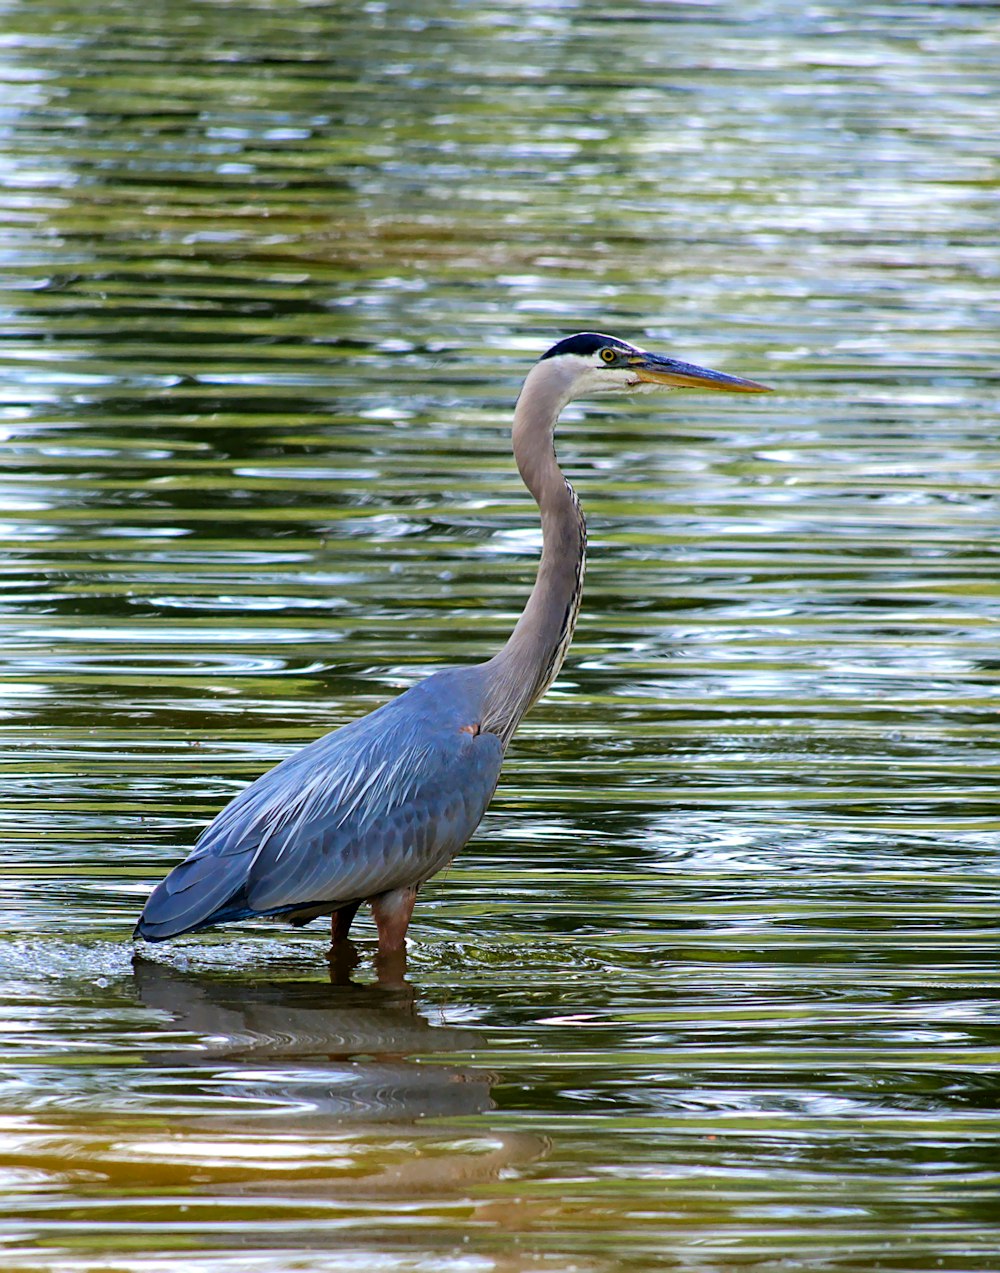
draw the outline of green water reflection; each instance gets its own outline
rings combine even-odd
[[[3,1268],[254,1271],[638,1269],[984,1270],[998,1264],[998,659],[996,371],[998,35],[991,5],[828,3],[374,3],[10,0],[0,6],[0,262],[6,278],[0,351],[0,794],[6,934],[0,945],[0,1160]],[[417,908],[407,984],[379,985],[364,924],[358,968],[329,975],[321,933],[248,926],[183,942],[133,966],[128,934],[149,885],[185,853],[203,822],[264,767],[444,663],[481,660],[505,638],[525,598],[540,540],[509,455],[509,411],[526,366],[559,335],[594,327],[779,386],[765,402],[696,397],[572,407],[559,446],[589,513],[592,551],[581,623],[563,676],[523,726],[483,831]]]

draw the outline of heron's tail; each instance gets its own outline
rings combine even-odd
[[[159,942],[188,932],[256,914],[246,903],[245,884],[246,863],[240,854],[227,857],[201,852],[190,857],[176,867],[153,890],[134,929],[133,936],[151,942]]]

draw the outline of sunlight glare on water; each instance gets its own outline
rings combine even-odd
[[[998,1264],[998,591],[996,22],[989,4],[728,3],[478,5],[194,0],[4,0],[0,61],[0,265],[5,273],[0,411],[0,693],[5,934],[0,944],[0,1178],[4,1269],[281,1272],[302,1269],[531,1273],[544,1269],[985,1270]],[[541,539],[509,454],[509,413],[530,362],[563,334],[593,328],[775,386],[767,399],[685,395],[573,404],[564,414],[559,453],[589,512],[591,552],[581,623],[562,676],[521,728],[482,831],[416,907],[407,985],[378,984],[368,920],[351,983],[329,973],[324,930],[246,925],[132,953],[129,934],[145,896],[226,800],[279,758],[445,664],[479,661],[504,641],[526,597]]]

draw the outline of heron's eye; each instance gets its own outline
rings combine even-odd
[[[607,347],[600,350],[600,357],[605,364],[612,364],[617,360],[618,354],[614,349]]]

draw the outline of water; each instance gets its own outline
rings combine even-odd
[[[0,255],[3,267],[0,673],[4,903],[0,1101],[3,1268],[171,1270],[720,1270],[982,1270],[1000,1267],[997,966],[998,742],[996,350],[998,30],[990,4],[561,4],[338,4],[7,0],[0,26]],[[243,926],[132,954],[128,933],[145,895],[227,798],[274,761],[444,664],[482,659],[507,636],[531,581],[539,534],[507,453],[510,406],[529,361],[563,333],[592,326],[777,386],[766,400],[684,395],[570,408],[559,447],[590,514],[592,552],[581,625],[562,678],[522,727],[482,832],[416,908],[406,985],[378,984],[370,922],[359,922],[361,965],[331,979],[322,932]]]

